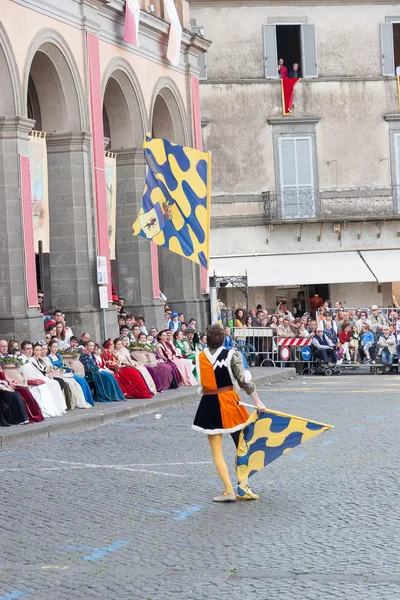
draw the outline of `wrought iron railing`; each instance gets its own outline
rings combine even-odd
[[[387,188],[336,188],[315,191],[307,188],[286,189],[282,192],[263,192],[265,218],[267,222],[280,221],[294,221],[316,219],[330,220],[341,219],[386,218],[392,216],[400,216],[400,186],[394,186]]]

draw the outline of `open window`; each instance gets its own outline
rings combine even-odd
[[[307,24],[279,24],[263,25],[263,31],[265,74],[265,78],[278,78],[279,76],[277,67],[279,58],[283,58],[285,65],[290,72],[294,63],[299,63],[300,77],[318,77],[315,32],[315,26]]]
[[[381,24],[381,47],[382,69],[382,74],[388,76],[400,75],[400,20],[399,22],[389,22]],[[399,70],[396,71],[397,67]]]

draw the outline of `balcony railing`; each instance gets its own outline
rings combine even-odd
[[[338,188],[315,191],[308,188],[286,189],[282,192],[263,192],[265,218],[267,222],[284,221],[323,220],[333,221],[337,219],[350,219],[354,220],[373,219],[382,219],[395,216],[400,217],[399,203],[400,197],[400,186],[393,186],[389,188]]]

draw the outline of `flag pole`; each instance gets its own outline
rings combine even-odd
[[[211,179],[212,159],[212,155],[211,151],[208,151],[209,157],[209,161],[207,173],[207,233],[206,231],[207,239],[207,275],[208,277],[208,272],[210,268],[210,231],[211,209]]]

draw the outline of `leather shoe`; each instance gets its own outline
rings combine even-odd
[[[234,491],[230,492],[232,493],[227,494],[225,493],[219,496],[217,496],[213,498],[213,502],[224,502],[229,503],[236,502],[236,495]]]

